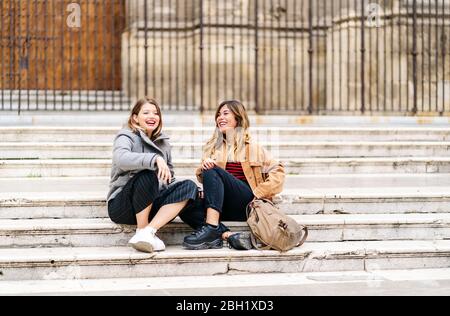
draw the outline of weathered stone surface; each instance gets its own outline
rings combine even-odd
[[[118,278],[123,277],[177,276],[198,275],[213,275],[241,273],[286,273],[336,271],[363,271],[369,263],[370,269],[383,270],[387,269],[418,268],[449,268],[450,245],[448,241],[424,242],[404,242],[362,242],[334,243],[310,243],[284,254],[272,251],[262,251],[238,252],[225,249],[199,252],[182,250],[178,248],[169,248],[166,252],[155,254],[146,254],[138,253],[129,248],[66,248],[44,249],[14,249],[0,250],[1,280],[46,280],[107,278],[113,275]]]
[[[111,140],[125,115],[112,118],[105,126],[117,126],[113,128],[84,128],[88,116],[58,118],[78,127],[65,132],[65,127],[55,128],[1,129],[5,136],[2,145],[18,148],[16,159],[30,158],[29,154],[45,156],[70,152],[71,160],[0,160],[0,237],[0,280],[49,280],[162,277],[287,273],[361,271],[391,269],[450,268],[449,223],[450,207],[448,141],[448,128],[439,130],[419,127],[433,125],[434,120],[415,118],[352,118],[252,117],[259,137],[273,140],[270,149],[279,146],[286,158],[286,189],[276,200],[279,207],[310,228],[308,243],[284,255],[274,252],[237,252],[226,249],[202,252],[183,251],[179,246],[183,237],[191,231],[186,225],[174,223],[158,232],[169,247],[165,253],[141,254],[125,246],[134,232],[134,227],[114,225],[108,218],[105,200],[110,164]],[[177,169],[190,176],[198,163],[198,159],[188,159],[178,151],[184,146],[196,148],[211,134],[207,126],[187,135],[183,131],[210,121],[210,117],[169,115],[167,121],[174,140]],[[276,134],[270,133],[266,126],[285,126],[302,126],[316,123],[327,128],[275,128]],[[31,116],[22,119],[30,119],[30,124],[55,120],[52,116],[47,117]],[[228,223],[234,232],[248,229],[244,223]],[[23,149],[34,135],[35,152]],[[87,151],[101,159],[83,160]],[[435,118],[443,125],[447,125],[447,118]],[[417,147],[428,156],[418,157]],[[318,158],[313,156],[323,154],[334,158]],[[399,126],[409,126],[414,128],[402,130]],[[49,142],[57,149],[51,153]],[[366,125],[377,127],[373,129],[361,128]],[[334,277],[339,280],[346,279],[343,275]],[[181,127],[174,128],[180,121],[184,122]],[[336,159],[336,154],[349,156]],[[79,178],[64,178],[67,174]],[[90,120],[102,120],[94,116]]]
[[[413,214],[345,215],[311,215],[291,216],[299,223],[308,227],[309,231],[308,242],[326,242],[398,240],[444,240],[450,238],[450,214],[446,213],[439,214]],[[107,218],[97,219],[68,219],[0,220],[0,248],[37,247],[107,247],[126,246],[130,238],[134,235],[135,227],[124,225],[116,225]],[[161,230],[157,233],[167,245],[181,245],[185,236],[192,232],[191,228],[184,224],[179,219]],[[224,223],[233,231],[248,231],[248,227],[245,222]]]

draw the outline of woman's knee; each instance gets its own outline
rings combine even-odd
[[[203,176],[203,178],[208,177],[215,177],[219,176],[220,172],[220,168],[218,167],[214,167],[214,168],[206,170],[203,170],[202,174]]]
[[[190,180],[183,180],[179,185],[179,190],[182,190],[183,194],[184,194],[190,197],[188,198],[192,200],[196,198],[198,194],[198,187],[196,183],[194,181]]]
[[[194,181],[190,180],[186,180],[185,179],[184,184],[189,191],[190,192],[194,191],[196,192],[198,191],[198,187],[197,185]]]

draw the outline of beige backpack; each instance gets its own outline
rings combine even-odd
[[[302,245],[306,240],[308,236],[308,231],[307,227],[300,225],[293,219],[285,214],[274,205],[271,201],[263,199],[256,199],[247,206],[247,221],[252,233],[252,244],[256,249],[263,250],[275,249],[281,252],[285,252]]]

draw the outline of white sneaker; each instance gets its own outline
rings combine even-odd
[[[140,228],[136,229],[136,232],[134,236],[130,239],[128,243],[129,245],[134,244],[138,242],[140,240],[141,236],[140,231],[141,233],[142,229],[138,229]]]
[[[165,250],[165,246],[163,242],[156,236],[156,229],[148,227],[144,229],[138,229],[135,234],[130,240],[128,244],[135,249],[142,252],[151,253],[155,251],[161,251]]]

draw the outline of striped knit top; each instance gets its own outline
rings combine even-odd
[[[247,182],[241,163],[236,163],[228,162],[226,166],[226,171],[228,172],[237,178],[237,179]]]

